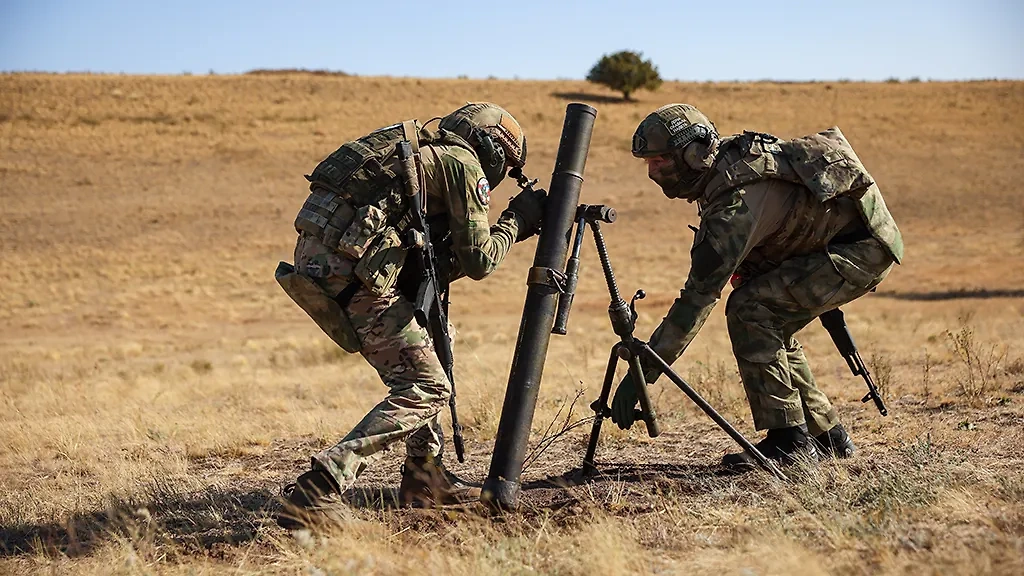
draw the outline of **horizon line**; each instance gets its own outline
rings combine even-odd
[[[377,78],[437,81],[459,80],[478,81],[564,82],[569,81],[589,82],[584,78],[557,77],[553,78],[507,77],[489,76],[481,77],[465,75],[447,76],[420,76],[377,74],[358,74],[345,72],[341,70],[294,68],[256,68],[240,72],[218,72],[211,70],[205,73],[195,73],[188,71],[177,73],[152,73],[75,70],[60,71],[20,69],[12,70],[0,70],[0,75],[107,76],[146,77],[225,77],[291,75],[326,76],[346,78]],[[755,79],[663,79],[667,83],[692,84],[719,83],[763,83],[808,84],[832,82],[837,83],[945,83],[968,82],[1015,82],[1024,80],[1024,78],[1002,77],[933,78],[923,78],[919,76],[898,77],[891,76],[883,79],[871,79],[842,77],[836,78],[790,79],[759,78]]]

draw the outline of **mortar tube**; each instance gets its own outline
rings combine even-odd
[[[483,485],[481,501],[493,510],[511,510],[516,507],[522,469],[525,458],[543,370],[560,292],[554,282],[543,282],[545,275],[553,280],[555,273],[561,275],[565,262],[583,181],[583,175],[597,110],[585,104],[568,104],[545,209],[543,227],[538,240],[533,266],[528,277],[529,284],[488,476]]]

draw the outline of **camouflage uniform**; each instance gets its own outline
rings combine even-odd
[[[702,219],[691,252],[691,268],[683,290],[652,339],[652,347],[670,363],[679,357],[705,321],[734,273],[744,279],[731,294],[725,310],[729,333],[757,430],[787,427],[806,423],[812,436],[826,432],[839,421],[826,396],[816,386],[804,353],[794,334],[819,315],[864,295],[884,279],[896,260],[883,244],[860,230],[860,221],[852,200],[839,198],[831,206],[817,202],[802,186],[777,180],[768,180],[698,200]],[[787,236],[790,227],[804,236],[798,239]],[[842,241],[843,229],[851,242]]]
[[[419,280],[415,271],[406,263],[399,281],[379,294],[360,283],[355,274],[358,260],[326,246],[319,236],[301,231],[295,249],[295,273],[313,279],[330,298],[341,299],[345,307],[328,311],[352,329],[355,335],[336,340],[349,351],[357,350],[378,373],[390,392],[339,443],[311,457],[313,469],[328,473],[339,491],[345,490],[367,466],[395,441],[405,440],[407,459],[439,459],[444,444],[439,414],[450,397],[452,387],[435,352],[429,332],[415,319],[412,299]],[[490,184],[475,150],[449,133],[447,141],[428,143],[421,147],[420,182],[425,194],[439,274],[449,281],[465,275],[476,280],[487,277],[500,264],[514,242],[536,225],[511,208],[503,212],[494,226],[489,225]],[[325,310],[311,315],[334,338],[330,320],[317,319]],[[347,302],[338,296],[349,290]]]
[[[728,331],[757,430],[788,428],[806,424],[810,435],[822,435],[838,423],[836,412],[823,392],[817,387],[802,348],[793,335],[818,316],[862,296],[879,284],[903,255],[902,238],[874,183],[855,194],[838,194],[823,201],[801,178],[800,168],[782,149],[787,144],[769,135],[748,133],[724,139],[712,155],[713,162],[693,180],[687,198],[698,203],[700,220],[691,251],[691,266],[685,286],[651,339],[652,348],[671,364],[681,355],[702,326],[731,278],[736,286],[726,306]],[[829,188],[828,172],[817,185]],[[649,383],[658,375],[648,373]]]

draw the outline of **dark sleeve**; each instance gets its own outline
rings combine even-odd
[[[721,296],[721,292],[751,248],[750,244],[757,221],[744,199],[744,190],[737,189],[724,194],[713,200],[703,209],[700,226],[696,234],[691,252],[691,266],[685,285],[660,325],[651,338],[651,346],[670,364],[680,356],[698,332]]]

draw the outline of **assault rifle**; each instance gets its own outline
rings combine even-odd
[[[400,170],[413,218],[409,231],[409,243],[418,249],[423,278],[418,287],[415,300],[415,316],[418,322],[429,330],[434,343],[435,351],[451,385],[449,405],[453,431],[452,438],[457,458],[460,463],[465,461],[465,452],[462,428],[457,416],[455,382],[453,376],[453,355],[447,317],[448,308],[447,303],[448,283],[441,284],[437,274],[436,262],[425,207],[425,190],[421,190],[416,155],[410,141],[406,139],[397,145]]]
[[[862,399],[863,404],[872,400],[882,416],[887,416],[887,409],[877,387],[874,382],[862,359],[845,322],[844,313],[837,308],[820,315],[819,319],[830,335],[834,343],[855,376],[862,376],[867,386],[869,391]]]

